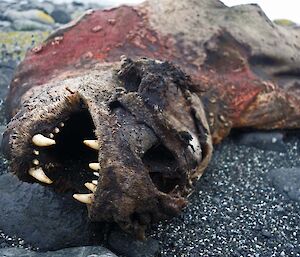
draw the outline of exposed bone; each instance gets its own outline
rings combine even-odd
[[[54,183],[53,182],[50,178],[48,178],[44,172],[41,167],[37,168],[33,168],[29,169],[28,173],[33,177],[39,181],[43,183],[50,184]]]
[[[191,136],[192,136],[192,140],[188,143],[190,143],[190,149],[192,153],[198,160],[201,159],[202,152],[201,147],[201,145],[197,137],[197,136],[190,132]]]
[[[96,180],[92,180],[92,182],[94,185],[98,185],[98,181]]]
[[[80,202],[87,204],[92,204],[92,203],[94,199],[94,194],[73,194],[73,198],[74,198]]]
[[[32,140],[33,144],[36,144],[34,145],[42,147],[49,146],[56,144],[55,140],[48,138],[40,134],[37,134],[33,136]]]
[[[97,172],[93,172],[94,175],[98,177],[100,177],[100,174]]]
[[[99,171],[100,169],[100,164],[98,163],[89,163],[89,168],[90,168],[95,171]]]
[[[33,160],[33,164],[37,166],[38,164],[39,166],[39,160],[35,159]]]
[[[84,184],[86,188],[93,192],[94,194],[95,190],[96,192],[97,186],[92,183],[91,183],[88,182]]]
[[[93,149],[97,150],[101,149],[100,148],[99,144],[97,140],[84,140],[83,143],[87,146]]]

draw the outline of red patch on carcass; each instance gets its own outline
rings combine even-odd
[[[146,57],[164,60],[170,60],[179,59],[180,53],[172,45],[171,40],[167,37],[162,36],[150,28],[147,18],[146,13],[141,14],[140,12],[132,7],[122,6],[122,7],[106,10],[93,11],[88,14],[76,25],[57,32],[53,35],[42,45],[34,48],[28,52],[25,59],[19,66],[14,80],[11,84],[9,96],[7,101],[10,105],[8,109],[12,110],[17,108],[20,98],[28,89],[48,82],[56,78],[63,73],[68,73],[72,74],[81,68],[87,70],[96,62],[110,62],[119,61],[122,54],[132,58],[141,57]],[[9,116],[15,114],[10,112]]]

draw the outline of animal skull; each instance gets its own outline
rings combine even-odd
[[[209,129],[201,102],[193,93],[190,79],[180,70],[169,63],[143,58],[133,61],[124,56],[120,64],[98,64],[92,69],[64,75],[69,78],[46,84],[42,87],[30,89],[24,96],[24,106],[12,120],[4,136],[3,146],[12,161],[11,166],[18,176],[24,180],[48,184],[57,190],[73,192],[75,199],[87,204],[89,216],[92,221],[115,221],[125,230],[140,238],[144,238],[144,232],[148,224],[178,214],[187,203],[186,197],[191,193],[194,180],[200,177],[211,156],[212,147]]]

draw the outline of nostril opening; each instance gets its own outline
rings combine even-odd
[[[122,80],[124,84],[124,88],[128,91],[133,92],[137,92],[141,83],[142,79],[138,72],[138,70],[133,66],[131,66],[127,68],[129,69],[124,70],[122,74],[120,75],[120,79]]]
[[[176,186],[181,184],[181,173],[178,167],[178,163],[176,159],[170,150],[166,148],[162,143],[158,145],[154,146],[147,151],[144,155],[142,159],[144,164],[149,170],[149,174],[152,181],[159,191],[166,193],[171,192]]]
[[[139,87],[139,86],[141,83],[141,77],[135,73],[133,73],[126,79],[125,80],[125,87],[128,91],[132,91],[134,92],[138,91]]]
[[[124,108],[122,104],[117,100],[110,102],[109,104],[109,108],[112,112],[113,111],[116,109],[120,108]]]

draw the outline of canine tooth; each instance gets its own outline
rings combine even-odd
[[[60,132],[59,128],[55,127],[54,129],[54,133],[59,133]]]
[[[96,180],[92,180],[92,183],[97,186],[98,185],[98,181]]]
[[[88,189],[94,193],[96,191],[97,187],[97,186],[91,183],[88,182],[84,184],[87,189]]]
[[[29,174],[36,179],[41,182],[48,184],[52,184],[53,182],[52,180],[48,178],[42,169],[43,168],[33,168],[29,169]]]
[[[89,168],[93,169],[91,170],[99,171],[100,169],[100,164],[98,163],[89,163]]]
[[[32,140],[33,144],[36,144],[34,145],[42,147],[46,146],[50,146],[56,144],[55,140],[48,138],[40,134],[37,134],[33,136]]]
[[[84,140],[83,143],[87,146],[93,149],[98,150],[100,149],[100,147],[97,140]]]
[[[50,138],[54,138],[54,134],[52,133],[50,133],[49,136]]]
[[[37,166],[38,164],[39,166],[39,160],[35,159],[33,160],[33,164]]]
[[[35,155],[39,155],[39,151],[37,150],[33,150],[33,152]]]
[[[94,194],[73,194],[73,198],[74,198],[80,202],[87,204],[92,204],[94,198]]]
[[[100,177],[100,174],[97,172],[93,172],[94,175],[98,177]]]

